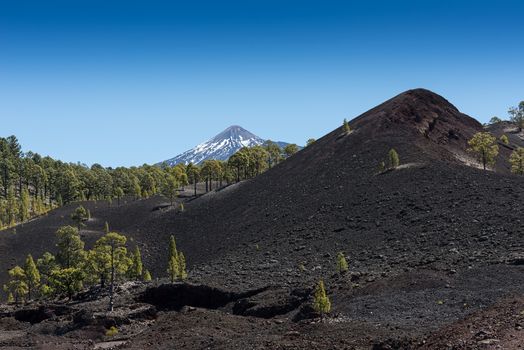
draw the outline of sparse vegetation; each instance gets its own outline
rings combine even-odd
[[[379,173],[383,173],[382,172],[386,171],[386,165],[384,161],[381,161],[379,164]]]
[[[173,283],[178,280],[184,280],[187,278],[186,263],[185,257],[183,253],[178,251],[175,238],[173,235],[170,237],[169,250],[169,255],[168,268],[167,270],[171,283]]]
[[[468,150],[476,155],[478,160],[482,165],[484,170],[486,170],[487,166],[493,165],[499,149],[496,143],[496,138],[488,132],[480,132],[475,134],[472,139],[467,142],[470,147]]]
[[[343,130],[345,134],[349,134],[351,131],[351,129],[349,124],[347,120],[348,119],[344,119],[343,124]]]
[[[289,144],[287,145],[286,145],[283,151],[286,159],[293,155],[297,153],[299,149],[297,145],[295,144]]]
[[[524,127],[524,101],[521,101],[517,107],[510,107],[508,111],[508,113],[510,116],[510,121],[514,123],[518,128],[519,132],[521,132]]]
[[[510,157],[511,171],[516,174],[523,175],[524,175],[524,148],[520,147],[515,150],[512,153]]]
[[[145,270],[143,280],[146,282],[148,282],[152,280],[152,277],[149,271],[150,270]]]
[[[331,311],[331,303],[325,289],[324,283],[321,279],[317,285],[314,292],[313,308],[317,312],[323,317],[323,316]]]
[[[392,170],[393,169],[398,167],[400,163],[399,156],[395,149],[391,149],[388,154],[389,162],[389,166]]]
[[[111,337],[116,336],[119,332],[117,327],[113,326],[111,326],[106,332],[106,336]]]
[[[494,116],[490,119],[489,124],[494,124],[498,123],[502,121],[499,117],[495,116]]]
[[[306,145],[307,146],[309,146],[316,142],[316,139],[312,138],[311,138],[307,140]]]
[[[509,137],[508,139],[507,135],[503,134],[500,138],[500,140],[503,144],[508,145],[509,143]]]
[[[349,268],[345,256],[343,252],[339,252],[337,255],[337,269],[338,273],[342,274],[347,272]]]

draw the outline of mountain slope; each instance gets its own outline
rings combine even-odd
[[[243,147],[251,147],[264,144],[266,141],[243,128],[235,125],[229,127],[211,139],[175,157],[165,161],[168,165],[173,166],[180,163],[186,164],[190,163],[199,164],[206,160],[214,159],[217,160],[226,160]],[[282,147],[287,144],[279,141],[278,144]]]
[[[143,212],[134,209],[131,221],[123,209],[107,215],[102,208],[92,210],[93,219],[87,228],[100,234],[105,220],[127,223],[114,226],[141,246],[145,263],[155,276],[165,276],[169,235],[176,234],[178,248],[187,256],[190,281],[241,292],[261,287],[280,288],[283,294],[310,287],[320,279],[325,281],[333,308],[329,321],[304,326],[290,322],[300,308],[282,308],[270,297],[251,300],[263,310],[281,310],[279,328],[284,329],[273,339],[287,339],[286,330],[293,330],[293,339],[308,339],[308,335],[322,335],[322,346],[329,348],[369,348],[383,340],[405,338],[419,344],[434,331],[498,301],[509,294],[524,295],[523,245],[520,222],[524,206],[523,178],[505,173],[503,156],[499,158],[500,172],[488,172],[466,165],[474,162],[466,151],[468,137],[484,129],[476,120],[461,113],[445,99],[427,90],[417,89],[400,94],[351,121],[352,133],[346,135],[338,128],[260,176],[186,202],[184,212],[152,211],[153,200],[144,201]],[[0,239],[2,269],[23,262],[24,254],[14,254],[15,242],[40,241],[52,248],[52,231],[35,220]],[[377,167],[392,147],[400,154],[401,165],[398,169],[378,174]],[[176,326],[170,329],[162,322],[162,331],[151,331],[151,338],[169,342],[173,331],[188,332],[190,327],[179,321]],[[257,331],[247,327],[233,338],[254,343],[253,348],[264,348],[264,341],[256,337]],[[347,256],[351,272],[342,276],[336,273],[336,257],[339,251]],[[216,324],[200,316],[198,327],[216,335]],[[377,348],[417,348],[393,342]],[[246,326],[250,323],[234,315],[234,321]],[[178,314],[165,319],[179,320]]]

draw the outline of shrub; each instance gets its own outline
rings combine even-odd
[[[323,281],[321,280],[320,280],[315,288],[313,306],[314,310],[319,313],[321,317],[325,314],[330,312],[331,308],[331,303],[328,296],[327,296]]]
[[[348,269],[348,264],[343,253],[341,252],[340,251],[337,255],[337,269],[340,274],[347,272],[349,268]]]
[[[395,168],[399,166],[400,162],[398,154],[395,149],[391,149],[388,154],[389,158],[389,164],[390,168]]]
[[[118,334],[119,332],[117,327],[113,326],[111,326],[106,332],[106,336],[111,337],[112,337]]]

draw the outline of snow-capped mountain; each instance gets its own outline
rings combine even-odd
[[[199,164],[204,161],[209,159],[222,160],[226,160],[235,153],[242,147],[250,147],[260,145],[267,141],[240,127],[235,125],[229,127],[211,139],[175,157],[165,161],[168,165],[173,166],[180,163],[189,164],[187,163]],[[286,143],[281,142],[277,142],[281,147],[286,145]]]

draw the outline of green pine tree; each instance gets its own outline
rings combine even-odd
[[[40,274],[36,265],[31,255],[29,254],[26,259],[24,268],[26,277],[26,283],[28,287],[28,299],[31,300],[33,292],[38,290],[40,284],[41,278]]]
[[[171,256],[169,260],[168,268],[167,271],[169,275],[171,283],[173,283],[177,280],[180,275],[180,269],[179,262],[176,256]]]
[[[179,277],[181,280],[185,280],[187,278],[186,263],[185,257],[183,253],[181,251],[178,255],[179,271]]]
[[[140,249],[138,248],[140,247],[136,246],[135,251],[132,258],[131,277],[137,280],[141,280],[143,273],[143,267]]]
[[[331,303],[327,294],[324,285],[324,281],[320,280],[317,285],[314,292],[313,308],[317,312],[323,317],[323,315],[329,313],[331,309]]]
[[[175,238],[172,234],[170,237],[169,249],[170,257],[178,257],[178,254],[177,247]]]
[[[395,149],[391,149],[388,154],[389,158],[389,167],[393,169],[398,167],[400,163],[400,162],[398,154]]]
[[[347,120],[348,119],[344,119],[343,125],[343,129],[345,134],[349,134],[351,131],[351,129]]]
[[[515,150],[512,153],[510,157],[511,171],[516,174],[523,175],[524,175],[524,148],[520,147]]]
[[[474,135],[472,139],[467,142],[470,147],[468,150],[476,155],[479,162],[483,165],[483,169],[486,170],[487,166],[495,164],[495,158],[498,154],[499,148],[496,142],[496,138],[488,132],[479,132]]]
[[[24,299],[28,292],[28,287],[26,281],[26,275],[24,270],[20,266],[16,266],[8,271],[9,276],[11,280],[4,286],[4,290],[8,293],[12,293],[14,296],[15,304],[18,305],[21,299]]]
[[[143,280],[147,282],[151,281],[152,279],[152,277],[149,271],[149,270],[146,269],[144,273]]]
[[[344,255],[341,251],[337,255],[337,269],[340,274],[347,272],[349,268],[348,265],[348,264]]]

